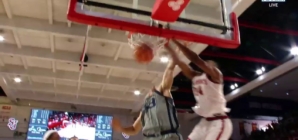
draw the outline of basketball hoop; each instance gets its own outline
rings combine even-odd
[[[130,47],[134,49],[140,46],[142,46],[142,44],[145,44],[150,47],[153,51],[155,53],[169,41],[166,39],[161,37],[148,35],[139,33],[135,33],[129,32],[128,37],[128,43],[130,46]]]

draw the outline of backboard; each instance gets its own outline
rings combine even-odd
[[[227,48],[237,48],[240,43],[239,31],[237,17],[232,11],[232,5],[231,0],[192,0],[194,1],[186,0],[155,0],[157,1],[149,0],[70,0],[68,12],[68,19],[75,22],[112,29],[122,30],[137,33],[139,33],[166,38],[174,38],[187,41],[206,44],[218,47]]]

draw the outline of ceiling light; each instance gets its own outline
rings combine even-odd
[[[15,77],[14,80],[16,83],[20,83],[22,81],[21,78],[17,77]]]
[[[3,36],[0,36],[0,42],[1,42],[5,40]]]
[[[257,71],[256,69],[256,74],[259,75],[260,75],[264,72],[260,69],[258,69]]]
[[[286,95],[289,95],[289,93],[286,93]]]
[[[263,92],[263,90],[260,90],[260,92]]]
[[[234,85],[231,85],[230,87],[232,90],[236,88]]]
[[[298,55],[298,47],[293,47],[292,49],[291,47],[290,53],[293,55]]]
[[[134,93],[136,95],[140,95],[140,91],[139,90],[135,90]]]
[[[234,85],[237,89],[238,85],[236,82]]]
[[[160,61],[163,63],[165,63],[169,62],[169,57],[163,56],[161,58],[160,56]]]
[[[278,85],[278,83],[275,83],[275,85]]]
[[[262,72],[265,72],[265,68],[263,67],[261,67]]]
[[[258,69],[255,71],[257,75],[260,75],[264,73],[266,69],[264,68],[266,67],[260,67],[262,68]]]

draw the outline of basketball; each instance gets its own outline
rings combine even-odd
[[[141,45],[135,48],[134,52],[134,56],[135,60],[139,63],[146,64],[150,62],[151,62],[154,57],[154,55],[153,51],[149,46],[145,44],[141,44]]]

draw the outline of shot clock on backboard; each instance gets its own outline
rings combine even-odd
[[[262,2],[266,3],[264,2],[268,3],[269,7],[276,8],[280,7],[279,6],[279,3],[286,2],[286,0],[262,0]]]

